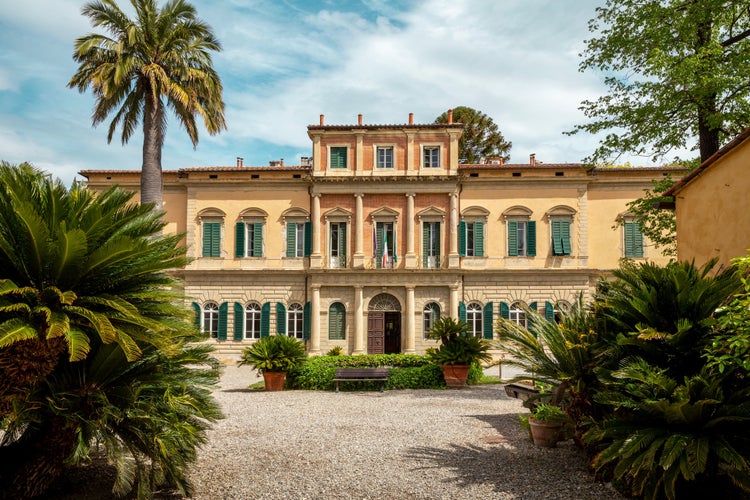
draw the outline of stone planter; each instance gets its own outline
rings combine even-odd
[[[284,383],[286,372],[270,372],[264,371],[263,374],[265,386],[265,391],[279,391],[283,390]]]
[[[554,448],[559,440],[562,428],[562,423],[553,423],[541,421],[530,416],[529,421],[531,434],[533,441],[536,446],[543,447]]]
[[[469,371],[471,367],[470,365],[442,365],[443,374],[447,386],[453,388],[458,388],[466,386],[466,380],[467,380]]]

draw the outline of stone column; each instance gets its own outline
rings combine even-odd
[[[407,242],[406,259],[405,264],[407,269],[413,269],[417,268],[417,257],[414,246],[415,238],[414,210],[415,198],[415,193],[406,193],[407,201],[406,219],[407,237]]]
[[[355,245],[353,257],[353,268],[363,268],[365,259],[363,251],[363,227],[364,223],[363,204],[363,200],[364,194],[360,193],[355,193]]]
[[[460,260],[458,252],[458,196],[455,192],[449,194],[450,198],[450,213],[449,220],[450,228],[449,232],[450,236],[449,259],[449,268],[458,268],[460,264]]]
[[[363,286],[354,286],[355,295],[354,322],[354,349],[353,354],[362,354],[366,353],[364,339],[365,335],[364,328],[363,291]]]
[[[310,268],[322,268],[323,260],[321,252],[321,233],[320,210],[320,193],[312,194],[312,212],[311,216],[312,228],[312,250],[310,258]]]
[[[454,319],[454,320],[458,320],[459,290],[459,285],[450,285],[450,302],[449,306],[450,310],[450,317]]]
[[[320,286],[313,286],[312,289],[311,314],[310,323],[311,328],[310,343],[310,354],[316,355],[320,354]]]
[[[406,286],[407,295],[406,296],[406,339],[404,353],[415,353],[415,286]]]

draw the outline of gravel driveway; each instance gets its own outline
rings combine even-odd
[[[621,497],[607,485],[595,483],[586,471],[586,462],[571,442],[560,443],[556,449],[535,448],[519,425],[517,414],[527,411],[518,400],[507,397],[502,385],[488,385],[456,390],[410,390],[378,392],[250,391],[245,388],[258,378],[248,367],[225,366],[217,396],[227,417],[216,424],[191,473],[197,499],[296,499],[300,498],[373,499],[492,499],[612,499]]]

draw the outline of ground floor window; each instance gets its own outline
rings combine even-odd
[[[435,323],[440,317],[440,308],[438,304],[434,302],[426,303],[423,313],[423,333],[426,337],[427,332],[431,329]]]
[[[509,319],[514,322],[516,322],[520,326],[526,328],[527,325],[525,312],[521,303],[516,302],[511,305],[509,311]]]
[[[480,337],[483,335],[483,317],[481,304],[476,303],[472,303],[467,306],[466,313],[467,323],[470,327],[469,334]]]
[[[208,303],[203,306],[203,310],[202,333],[209,333],[211,338],[218,338],[218,330],[219,308],[216,303]]]
[[[261,308],[259,304],[251,303],[246,306],[245,313],[245,331],[244,338],[249,339],[259,339],[261,336]]]
[[[300,304],[294,303],[289,306],[287,314],[287,335],[294,338],[303,339],[304,337],[303,327],[304,323],[304,312],[303,308]]]

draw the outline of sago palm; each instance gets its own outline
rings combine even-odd
[[[196,147],[198,140],[196,116],[200,116],[209,134],[214,135],[226,128],[220,78],[212,66],[211,52],[222,49],[209,26],[197,17],[195,8],[184,0],[169,0],[160,10],[155,0],[130,0],[135,12],[135,19],[129,18],[113,0],[103,0],[87,3],[82,11],[95,27],[104,29],[106,34],[94,33],[78,38],[75,43],[74,60],[80,64],[68,85],[82,92],[92,88],[96,102],[92,117],[95,126],[114,114],[108,133],[110,143],[119,125],[122,129],[122,144],[127,143],[142,119],[144,136],[141,181],[141,203],[155,203],[157,210],[162,208],[162,172],[161,157],[167,121],[166,109],[170,107]]]

